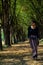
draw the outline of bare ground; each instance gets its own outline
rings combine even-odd
[[[29,43],[25,42],[27,43],[23,43],[15,44],[8,48],[4,48],[4,50],[2,51],[0,51],[0,65],[43,65],[43,45],[41,45],[43,44],[39,45],[38,50],[38,60],[37,61],[32,59],[31,49]]]

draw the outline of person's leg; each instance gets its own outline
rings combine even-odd
[[[37,53],[37,45],[36,41],[38,40],[33,40],[34,45],[33,50],[33,58],[36,59],[37,59],[38,54]]]
[[[33,55],[32,56],[34,59],[37,58],[37,49],[36,40],[32,39],[31,40],[30,45],[31,43],[32,53]]]
[[[37,55],[38,57],[37,53],[37,49],[33,49],[33,59],[37,59]]]

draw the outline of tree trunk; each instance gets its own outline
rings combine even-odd
[[[0,26],[0,50],[2,50],[2,44],[1,33],[1,24]]]
[[[9,17],[9,2],[8,4],[9,0],[2,0],[2,4],[3,16],[3,27],[4,25],[3,29],[4,28],[5,40],[5,44],[9,46],[11,45],[10,42],[10,30]]]

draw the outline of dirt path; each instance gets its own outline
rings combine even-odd
[[[4,49],[4,51],[0,51],[0,65],[43,65],[43,45],[39,45],[38,50],[38,55],[39,53],[38,60],[37,61],[33,60],[31,54],[31,49],[29,44],[27,43],[23,44],[25,43],[19,44],[21,43],[13,45],[12,46],[12,47]]]

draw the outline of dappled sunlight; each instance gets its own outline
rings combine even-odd
[[[27,61],[27,65],[29,64],[30,65],[40,65],[42,64],[37,61],[29,61],[28,63]]]
[[[32,57],[30,45],[28,43],[24,44],[25,43],[21,44],[17,44],[13,45],[12,46],[8,48],[4,48],[4,50],[2,51],[0,51],[0,63],[3,65],[4,62],[4,65],[43,65],[43,47],[39,46],[38,51],[38,57],[37,62],[35,59],[34,61]]]
[[[43,65],[43,0],[0,0],[0,65]],[[36,61],[36,56],[37,58],[37,59]],[[30,48],[33,47],[35,48]],[[37,47],[38,45],[38,49]],[[35,59],[33,59],[34,57]],[[37,56],[38,55],[38,58]]]

